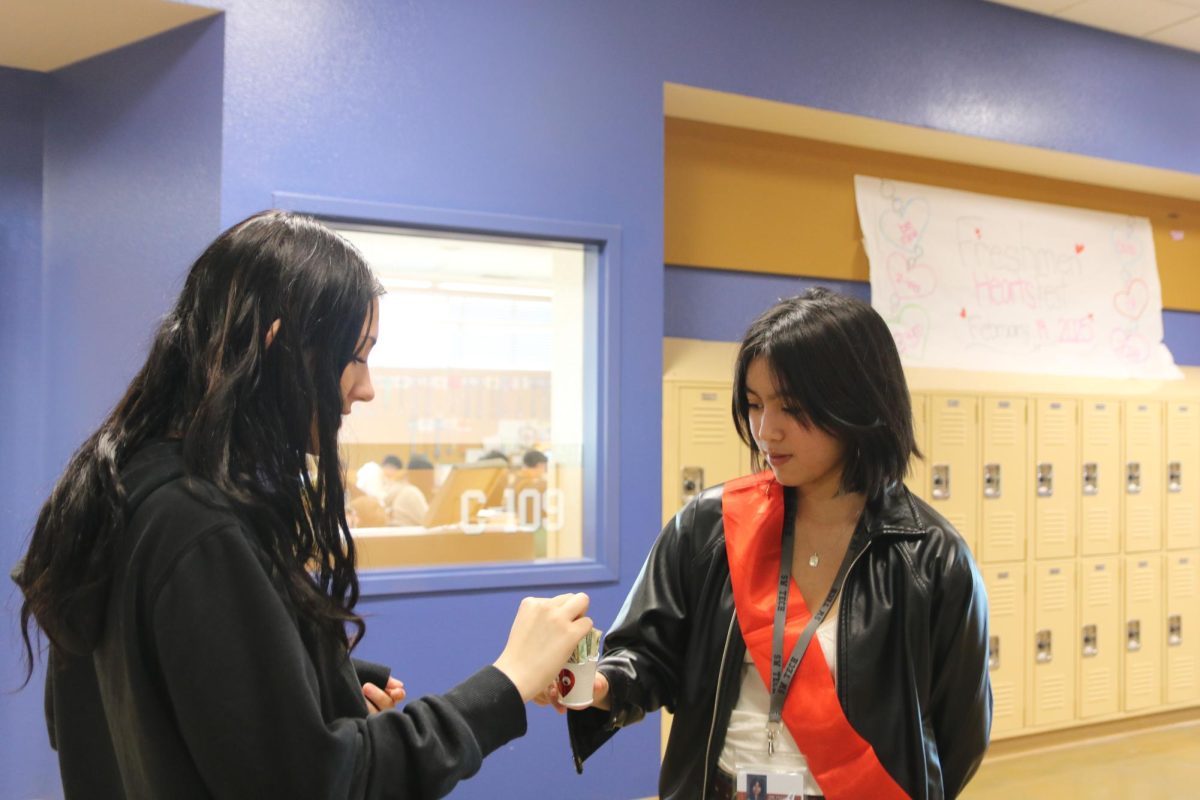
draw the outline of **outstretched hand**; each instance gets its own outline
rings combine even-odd
[[[569,709],[562,705],[557,682],[553,682],[532,697],[534,703],[541,705],[551,705],[560,715],[568,710],[580,710],[578,709]],[[593,687],[593,699],[590,707],[605,710],[610,710],[609,691],[609,684],[607,678],[598,671],[595,676]]]
[[[504,650],[493,665],[510,679],[519,691],[523,701],[529,701],[553,681],[576,645],[592,628],[592,620],[584,615],[589,605],[588,595],[581,593],[570,593],[551,598],[525,598],[521,603]]]

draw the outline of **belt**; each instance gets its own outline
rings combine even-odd
[[[708,800],[735,800],[737,795],[736,788],[736,778],[719,769],[715,771],[711,792]],[[806,794],[802,795],[791,795],[797,800],[824,800],[824,795],[819,795]],[[764,800],[770,795],[765,795]]]

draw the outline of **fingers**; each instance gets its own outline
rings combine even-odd
[[[372,683],[365,683],[362,688],[363,694],[369,709],[372,713],[394,707],[395,702],[390,694]]]

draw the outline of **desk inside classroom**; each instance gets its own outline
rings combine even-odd
[[[534,535],[531,531],[495,529],[485,529],[482,533],[469,534],[456,527],[429,529],[417,527],[356,528],[351,534],[356,544],[358,569],[362,569],[483,563],[488,562],[519,562],[532,561],[535,557]]]

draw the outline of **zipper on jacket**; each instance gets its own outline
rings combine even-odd
[[[712,718],[710,722],[710,729],[706,745],[701,799],[708,800],[707,783],[710,772],[709,767],[711,752],[711,746],[715,729],[715,725],[719,709],[719,704],[729,645],[731,641],[734,626],[737,620],[736,608],[734,608],[723,649],[714,698]]]

